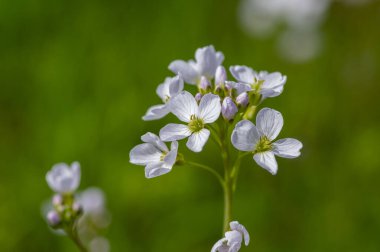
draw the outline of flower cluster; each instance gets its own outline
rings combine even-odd
[[[47,208],[51,209],[47,212],[46,217],[49,226],[64,233],[72,239],[81,251],[100,251],[105,252],[109,251],[109,247],[107,239],[98,234],[109,225],[109,216],[105,206],[105,198],[103,192],[97,188],[89,188],[82,192],[76,193],[80,183],[81,174],[79,162],[73,162],[70,166],[64,163],[60,163],[53,166],[51,170],[46,175],[46,180],[50,188],[56,193],[52,198],[51,203]],[[100,246],[104,249],[99,250]]]
[[[299,156],[302,145],[300,141],[291,138],[287,138],[274,141],[279,134],[283,126],[283,118],[280,112],[265,107],[258,112],[258,108],[265,99],[279,96],[283,91],[287,77],[278,72],[256,71],[249,67],[237,65],[231,66],[229,70],[234,80],[228,80],[226,69],[222,65],[224,58],[223,53],[216,51],[212,45],[195,50],[195,60],[176,60],[169,64],[169,68],[176,76],[166,78],[164,82],[158,86],[156,92],[164,104],[151,106],[143,117],[145,121],[160,119],[170,113],[176,116],[181,123],[170,123],[160,129],[159,136],[149,132],[141,137],[142,143],[133,148],[130,152],[130,163],[145,166],[145,177],[152,178],[165,174],[171,171],[175,164],[186,164],[203,168],[213,173],[221,181],[226,197],[224,225],[225,237],[214,246],[213,251],[239,251],[243,236],[247,246],[250,238],[244,227],[236,222],[231,222],[231,210],[232,194],[236,185],[236,180],[242,157],[251,154],[256,163],[274,175],[277,173],[278,167],[275,157],[294,158]],[[201,152],[211,137],[220,148],[224,169],[224,176],[217,170],[204,165],[185,160],[183,154],[178,152],[179,141],[187,138],[186,147],[193,152]],[[194,86],[198,91],[194,94],[184,90],[184,83]],[[257,112],[256,125],[251,122]],[[171,142],[170,150],[165,142]],[[231,145],[236,148],[234,152],[229,146]]]

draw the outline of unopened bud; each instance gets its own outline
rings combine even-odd
[[[225,68],[222,66],[218,66],[216,70],[215,77],[215,84],[217,88],[221,88],[224,84],[227,79],[227,76]]]
[[[73,209],[74,215],[76,215],[77,216],[82,214],[83,210],[82,206],[77,202],[74,202],[72,206],[72,211]]]
[[[195,96],[195,100],[198,102],[200,102],[201,98],[202,98],[202,94],[201,93],[197,93]]]
[[[246,107],[249,102],[249,96],[247,92],[244,92],[242,93],[236,97],[236,102],[239,106],[244,107]]]
[[[226,120],[230,120],[234,118],[235,115],[238,111],[238,109],[236,105],[232,99],[231,97],[227,97],[223,100],[222,107],[222,115]]]
[[[205,90],[205,91],[209,89],[211,87],[211,83],[210,82],[206,77],[202,76],[200,80],[200,84],[199,85],[200,89]]]
[[[57,195],[54,195],[52,199],[52,203],[54,206],[58,206],[62,205],[63,201],[63,197],[59,194],[55,194]]]
[[[55,227],[59,225],[61,221],[61,217],[60,216],[56,211],[52,210],[48,212],[47,216],[47,220],[50,226]]]

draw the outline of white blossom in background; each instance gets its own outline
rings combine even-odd
[[[274,175],[277,174],[278,166],[274,155],[285,158],[297,158],[300,154],[300,150],[302,147],[302,143],[296,139],[290,138],[281,139],[274,142],[274,140],[279,134],[283,126],[283,118],[280,112],[268,108],[264,108],[259,111],[256,120],[256,127],[251,121],[243,120],[238,123],[233,131],[231,138],[232,143],[235,148],[241,151],[248,151],[253,153],[253,157],[257,164]]]
[[[182,77],[178,75],[170,79],[169,77],[165,79],[164,83],[160,84],[157,88],[156,91],[157,95],[161,98],[164,104],[156,105],[153,106],[149,108],[145,115],[143,116],[143,120],[147,121],[150,120],[155,120],[160,119],[167,115],[170,111],[169,108],[168,103],[172,97],[173,97],[183,90],[184,85]]]
[[[287,77],[278,72],[270,73],[265,71],[255,72],[252,68],[245,66],[231,66],[230,71],[233,76],[238,82],[229,81],[228,84],[232,87],[236,89],[238,94],[252,91],[261,94],[263,100],[264,99],[270,97],[275,97],[281,94],[287,79]]]
[[[50,188],[55,192],[64,194],[67,193],[72,193],[78,188],[80,181],[81,174],[80,171],[80,164],[77,162],[73,162],[70,166],[64,163],[59,163],[54,165],[50,171],[46,175],[46,180]]]
[[[202,76],[203,76],[210,80],[214,77],[217,67],[223,62],[224,58],[223,53],[215,51],[214,47],[211,45],[201,48],[197,49],[195,55],[195,61],[193,60],[186,61],[182,60],[176,60],[170,63],[168,68],[175,74],[181,74],[185,82],[190,84],[199,85]]]
[[[198,152],[202,151],[203,147],[209,138],[210,132],[205,126],[216,121],[219,117],[221,110],[220,97],[216,95],[209,93],[203,96],[200,101],[199,106],[193,95],[186,91],[183,91],[171,100],[170,105],[171,112],[175,115],[183,122],[187,123],[187,125],[181,124],[169,124],[160,130],[160,138],[164,141],[169,141],[180,140],[189,137],[186,145],[191,151]]]
[[[100,188],[94,187],[90,187],[85,190],[79,193],[78,192],[77,201],[83,210],[83,215],[79,219],[77,226],[79,237],[89,245],[90,251],[100,251],[98,252],[105,251],[103,252],[109,251],[109,245],[107,239],[98,235],[109,226],[111,219],[110,215],[106,207],[106,199],[104,193]],[[97,250],[95,249],[95,244],[99,245]]]
[[[159,176],[170,172],[172,168],[176,161],[178,149],[178,142],[174,140],[171,144],[171,149],[169,150],[165,143],[156,135],[149,132],[144,135],[140,139],[145,143],[140,144],[133,148],[130,152],[130,162],[134,164],[141,165],[145,166],[145,174],[146,178],[151,178]]]
[[[238,10],[241,25],[246,32],[256,37],[269,37],[281,27],[284,27],[284,30],[280,32],[278,40],[278,48],[282,56],[291,61],[296,62],[304,62],[313,58],[318,54],[321,48],[320,28],[320,24],[324,22],[326,14],[332,1],[330,0],[241,0],[240,6]],[[307,39],[309,35],[311,39]]]
[[[232,230],[225,233],[225,237],[216,242],[211,251],[212,252],[236,252],[240,250],[242,242],[244,241],[245,246],[249,246],[250,238],[249,234],[244,226],[240,224],[236,221],[232,221],[231,223],[230,221],[230,230]]]

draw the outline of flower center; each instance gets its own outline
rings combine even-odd
[[[256,93],[256,94],[259,93],[261,87],[264,82],[264,80],[256,79],[256,77],[254,83],[251,84],[252,91]]]
[[[188,124],[188,128],[189,128],[191,132],[197,132],[203,129],[204,127],[204,123],[202,119],[198,118],[194,115],[191,115],[190,120],[190,122]]]
[[[254,152],[255,153],[263,152],[268,151],[272,149],[272,144],[270,140],[265,136],[261,136],[259,141],[257,143]]]
[[[164,100],[163,98],[164,103],[166,103],[170,100],[170,96],[169,95],[165,95]]]

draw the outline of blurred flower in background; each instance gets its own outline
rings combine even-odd
[[[280,54],[287,60],[300,63],[305,62],[316,57],[321,50],[323,41],[320,27],[325,20],[328,11],[333,1],[334,0],[242,0],[238,10],[238,15],[242,28],[249,34],[258,38],[268,38],[280,30],[277,40],[277,46]],[[350,5],[357,5],[370,2],[372,0],[341,0],[340,2]]]

